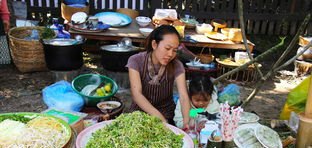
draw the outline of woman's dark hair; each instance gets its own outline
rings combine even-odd
[[[149,35],[146,41],[145,46],[145,50],[146,48],[147,52],[149,52],[153,51],[152,45],[152,41],[155,40],[157,44],[161,41],[163,40],[163,36],[167,34],[176,34],[178,38],[180,38],[179,34],[176,29],[172,26],[168,25],[162,25],[158,27],[153,30]]]
[[[210,95],[210,97],[214,90],[213,84],[210,79],[209,77],[201,76],[197,76],[192,78],[189,84],[189,92],[190,96],[192,96],[196,94],[198,94],[202,95],[205,99],[209,101],[207,97],[206,96],[207,94]]]
[[[169,34],[173,34],[177,35],[178,38],[180,38],[179,34],[176,29],[172,26],[168,25],[161,25],[153,30],[149,35],[145,43],[145,48],[148,53],[153,51],[152,45],[152,41],[155,40],[158,45],[159,43],[159,42],[163,40],[163,36]],[[173,62],[170,62],[167,66],[168,74],[169,72],[169,77],[174,77],[174,74],[175,66]]]

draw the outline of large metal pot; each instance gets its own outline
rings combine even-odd
[[[128,46],[110,45],[103,45],[105,46],[101,46],[101,53],[102,57],[101,61],[103,68],[111,71],[122,72],[128,71],[127,70],[127,68],[125,68],[126,63],[127,65],[128,59],[129,57],[141,51],[139,47],[132,46]]]
[[[76,70],[80,68],[83,64],[83,60],[82,47],[83,41],[78,41],[74,39],[50,39],[52,40],[43,41],[44,50],[46,63],[48,69],[58,71],[65,71]]]

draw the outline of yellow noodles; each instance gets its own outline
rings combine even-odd
[[[56,120],[52,118],[48,117],[38,117],[28,122],[25,126],[25,128],[21,128],[21,130],[19,130],[19,139],[18,139],[14,137],[9,137],[12,135],[11,134],[6,136],[4,141],[4,139],[0,139],[0,148],[57,148],[61,147],[67,142],[64,137],[66,137],[66,133],[63,129],[62,125]],[[20,122],[19,122],[18,124],[25,124]],[[19,121],[13,121],[15,122],[13,123],[17,122]],[[0,125],[1,126],[2,121]]]

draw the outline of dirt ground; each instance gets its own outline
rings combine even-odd
[[[52,84],[56,81],[55,73],[48,71],[42,72],[20,73],[13,64],[8,65],[0,65],[0,113],[13,112],[40,112],[48,108],[43,102],[42,97],[42,89]],[[292,71],[281,71],[273,78],[265,82],[261,90],[245,109],[247,111],[254,111],[261,117],[267,119],[274,119],[278,118],[280,111],[283,106],[289,92],[293,88],[303,80],[303,77],[296,77]],[[94,56],[97,58],[87,59],[84,65],[76,74],[87,73],[103,73],[103,69],[99,63],[99,56]],[[131,102],[131,95],[128,89],[120,89],[116,95],[118,97],[127,105],[124,111],[127,111]],[[245,99],[251,92],[255,83],[244,84],[242,83],[236,83],[240,86],[241,98]]]

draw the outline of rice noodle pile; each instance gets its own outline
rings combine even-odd
[[[0,137],[0,148],[57,148],[61,147],[67,142],[65,136],[66,138],[66,133],[63,129],[62,125],[52,118],[46,117],[38,117],[30,121],[23,127],[21,122],[15,121],[14,120],[15,124],[19,125],[18,134],[13,135],[9,134],[5,137],[4,136]],[[2,122],[4,122],[8,120],[8,119],[4,121]],[[12,120],[8,122],[12,122]]]

